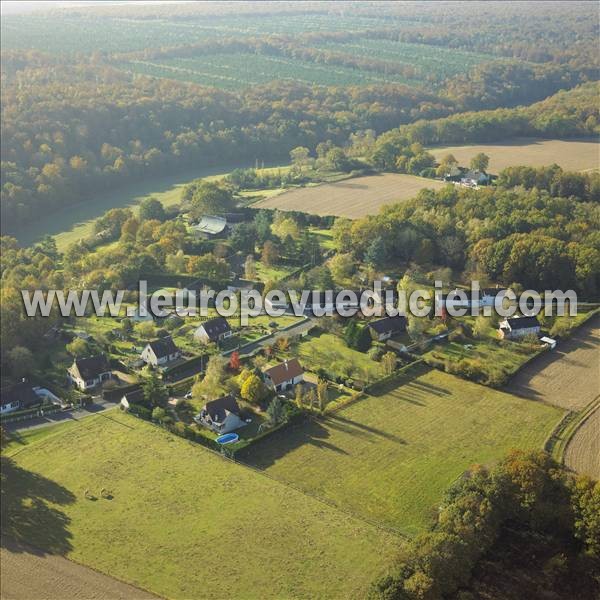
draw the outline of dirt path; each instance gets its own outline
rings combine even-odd
[[[3,541],[0,551],[1,576],[0,587],[0,596],[2,600],[135,600],[157,599],[153,595],[88,568],[77,564],[61,556],[38,553],[32,548]]]
[[[594,410],[594,411],[585,421],[576,432],[568,444],[565,453],[564,461],[566,465],[581,474],[586,474],[596,479],[600,480],[600,406]]]
[[[559,343],[555,350],[542,355],[519,372],[507,387],[507,391],[536,399],[543,400],[566,409],[579,411],[589,404],[600,393],[600,316],[596,316],[585,324],[568,340]]]

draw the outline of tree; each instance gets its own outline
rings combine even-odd
[[[90,349],[89,345],[87,341],[76,336],[66,347],[67,352],[76,358],[84,357],[90,355]]]
[[[314,387],[310,386],[306,392],[305,396],[304,397],[304,404],[308,406],[310,408],[308,409],[313,409],[317,399]]]
[[[268,407],[266,411],[271,425],[274,426],[278,424],[284,420],[285,416],[285,412],[282,405],[281,400],[276,396],[271,402]]]
[[[367,248],[364,257],[365,262],[374,268],[379,268],[386,258],[386,250],[385,243],[382,237],[379,236],[372,240],[372,241]]]
[[[351,319],[344,330],[344,339],[348,347],[365,353],[370,347],[372,342],[372,338],[370,333],[368,327],[359,325],[355,319]]]
[[[476,319],[473,328],[473,335],[480,339],[484,339],[488,337],[492,330],[490,318],[483,315],[479,315]]]
[[[16,346],[9,350],[7,354],[11,372],[15,378],[21,378],[25,375],[29,374],[32,370],[34,365],[33,353],[27,348],[23,346]]]
[[[352,254],[349,253],[345,254],[336,254],[329,262],[329,268],[335,281],[340,282],[347,281],[352,275],[356,266],[356,262],[353,258]]]
[[[253,255],[248,255],[246,259],[244,264],[245,278],[249,280],[253,280],[257,278],[257,272],[256,263]]]
[[[296,404],[299,409],[303,409],[303,385],[298,383],[295,387],[295,398]]]
[[[159,407],[164,407],[168,398],[168,393],[166,387],[160,379],[155,371],[150,371],[142,383],[142,389],[145,402],[152,408]]]
[[[310,164],[310,152],[308,148],[304,147],[297,147],[290,151],[290,157],[293,165],[298,168],[301,173],[303,167]]]
[[[128,337],[132,335],[134,328],[133,329],[133,324],[131,319],[127,317],[126,317],[122,319],[121,324],[121,330],[124,336]]]
[[[264,385],[261,379],[257,375],[252,373],[246,379],[242,385],[240,391],[241,397],[251,403],[258,403],[264,395]]]
[[[470,169],[478,171],[485,172],[489,165],[489,156],[484,153],[478,153],[471,159],[470,164]]]
[[[182,250],[178,250],[177,254],[171,254],[166,257],[165,262],[165,267],[170,273],[174,273],[178,274],[185,273],[187,260]]]
[[[425,332],[429,326],[429,321],[425,318],[421,317],[417,317],[409,313],[408,317],[408,321],[407,330],[411,338],[417,341],[422,341]]]
[[[231,191],[214,182],[202,181],[195,187],[191,201],[192,209],[191,213],[194,218],[199,218],[204,215],[215,215],[231,211],[234,207],[233,197]]]
[[[156,406],[152,411],[152,420],[160,423],[164,422],[165,416],[166,418],[166,413],[165,409],[159,406]]]
[[[264,266],[270,267],[274,265],[279,259],[279,252],[277,246],[274,242],[268,240],[264,243],[261,255],[261,260]]]
[[[156,336],[156,329],[154,323],[151,321],[142,321],[136,325],[136,332],[139,337],[145,340],[150,340]]]
[[[386,376],[391,375],[395,371],[397,363],[397,358],[394,352],[388,351],[382,356],[381,363],[383,372]]]
[[[319,404],[319,409],[322,413],[327,405],[328,399],[328,385],[326,380],[320,379],[317,384],[317,396]]]
[[[238,351],[234,351],[230,356],[229,365],[230,370],[237,372],[240,368],[240,356]]]
[[[212,355],[209,359],[206,369],[205,375],[202,381],[193,385],[192,392],[195,399],[205,395],[209,399],[214,399],[219,397],[223,391],[223,383],[225,376],[226,359],[220,355]]]
[[[151,197],[145,199],[140,203],[138,215],[140,221],[155,220],[162,222],[166,219],[164,208],[161,202],[155,198]]]

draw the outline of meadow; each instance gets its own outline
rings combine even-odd
[[[402,543],[399,538],[322,502],[133,417],[112,410],[111,415],[90,417],[76,426],[3,456],[2,534],[17,542],[26,541],[49,554],[64,556],[126,582],[168,598],[211,597],[266,598],[363,597],[372,578],[384,571]]]
[[[448,486],[474,463],[491,464],[512,448],[541,448],[545,438],[563,414],[562,410],[538,402],[530,401],[468,382],[435,370],[417,370],[403,385],[391,384],[384,389],[322,419],[309,420],[291,429],[275,433],[252,447],[246,458],[251,465],[265,470],[267,474],[324,498],[353,513],[385,524],[409,535],[423,531],[431,522],[431,517]]]
[[[489,173],[497,174],[506,167],[520,165],[535,167],[547,166],[556,163],[565,170],[578,171],[598,170],[600,163],[600,144],[593,140],[547,140],[531,138],[520,138],[491,144],[437,147],[429,149],[439,162],[446,154],[452,154],[457,160],[461,166],[468,166],[471,159],[477,154],[482,152],[490,156]]]
[[[404,201],[415,197],[421,189],[440,189],[444,187],[444,183],[411,175],[386,173],[384,174],[361,177],[315,186],[294,189],[274,197],[261,200],[253,204],[253,208],[266,208],[287,211],[299,211],[319,215],[331,215],[352,218],[358,218],[371,214],[377,214],[382,206]]]

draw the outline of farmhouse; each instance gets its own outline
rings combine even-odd
[[[214,342],[218,342],[231,336],[232,332],[229,324],[225,318],[221,317],[215,317],[217,318],[210,319],[201,324],[194,332],[193,337],[205,343]]]
[[[80,390],[86,390],[94,387],[112,378],[112,373],[108,361],[105,355],[98,355],[91,357],[83,358],[74,360],[72,366],[67,369],[67,375],[72,384],[77,386]]]
[[[41,403],[41,398],[35,392],[31,385],[30,386],[25,380],[0,390],[0,413],[3,414],[18,410],[24,410]]]
[[[399,333],[406,331],[406,317],[402,315],[399,315],[394,317],[387,317],[371,322],[368,325],[373,338],[379,341],[384,341]]]
[[[468,186],[473,187],[481,185],[487,185],[490,180],[490,176],[486,173],[481,171],[473,170],[469,170],[462,176],[460,180],[461,184]]]
[[[276,391],[284,391],[304,380],[304,370],[297,359],[291,359],[263,371],[265,383]]]
[[[197,421],[220,434],[224,434],[240,428],[246,424],[240,417],[240,409],[238,403],[231,394],[212,401],[207,402],[197,417]]]
[[[199,223],[193,226],[192,229],[196,236],[204,238],[210,238],[220,236],[226,233],[228,226],[227,221],[225,218],[217,216],[210,216],[203,216]]]
[[[145,363],[154,367],[167,364],[169,362],[177,359],[181,356],[181,352],[177,347],[171,337],[166,337],[148,343],[141,353],[141,358]]]
[[[498,330],[500,338],[505,339],[518,339],[530,334],[539,335],[541,326],[536,316],[523,316],[521,317],[508,318],[501,322]]]

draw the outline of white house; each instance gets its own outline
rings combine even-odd
[[[232,331],[226,319],[222,317],[215,317],[217,318],[210,319],[201,324],[194,332],[194,337],[204,343],[217,342],[224,340],[232,335]]]
[[[304,381],[304,372],[302,367],[297,359],[291,359],[263,371],[264,380],[267,385],[276,391],[284,391]]]
[[[220,434],[228,433],[246,425],[245,421],[241,419],[239,406],[232,395],[228,395],[218,399],[207,402],[195,420]]]
[[[3,414],[19,410],[23,410],[42,403],[42,399],[36,394],[34,389],[24,379],[23,381],[0,390],[0,413]]]
[[[171,337],[166,337],[148,343],[142,351],[141,354],[141,359],[147,364],[156,367],[166,364],[181,357],[181,352],[177,347]]]
[[[539,335],[541,327],[537,317],[533,316],[524,316],[518,317],[508,318],[501,322],[500,321],[498,332],[501,339],[519,339],[529,334]]]
[[[67,375],[72,384],[76,385],[80,390],[86,390],[94,387],[112,378],[112,373],[108,361],[104,355],[98,355],[91,357],[83,358],[74,360],[73,365],[67,369]]]
[[[461,184],[471,187],[475,187],[481,185],[486,185],[489,183],[490,179],[489,175],[484,172],[475,170],[468,170],[461,178]]]
[[[196,236],[201,237],[208,238],[217,236],[226,232],[227,226],[227,221],[224,217],[206,215],[201,218],[200,222],[191,228]]]
[[[497,289],[481,289],[476,294],[469,290],[462,290],[456,289],[446,295],[442,295],[442,299],[443,305],[447,308],[452,308],[456,309],[463,308],[480,308],[486,306],[494,306],[495,301],[498,296],[504,296],[507,290],[499,288]]]

